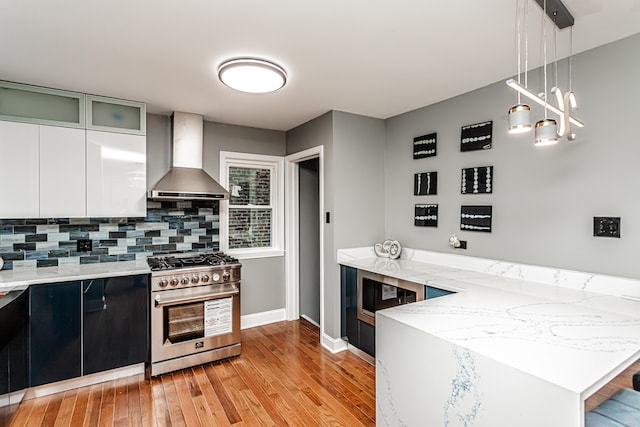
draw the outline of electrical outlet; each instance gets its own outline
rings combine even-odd
[[[620,238],[620,217],[594,217],[593,228],[593,235],[597,237],[611,237]]]
[[[88,252],[92,251],[92,240],[88,239],[78,239],[77,242],[77,252]]]

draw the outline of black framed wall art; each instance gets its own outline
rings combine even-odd
[[[426,227],[437,227],[438,221],[438,204],[415,204],[414,223],[415,226]]]
[[[481,194],[492,193],[493,185],[493,166],[483,166],[481,167],[463,168],[461,172],[461,194]]]
[[[436,156],[437,142],[437,133],[433,133],[413,138],[413,159],[418,159]]]
[[[424,172],[422,173],[418,173],[414,175],[414,195],[437,195],[437,172]]]
[[[461,130],[461,152],[492,149],[492,121],[483,122],[471,125],[463,126]]]
[[[461,208],[461,216],[460,229],[467,231],[488,232],[492,232],[492,206],[463,205]]]

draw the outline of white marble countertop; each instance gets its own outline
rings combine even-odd
[[[67,265],[55,267],[44,267],[33,269],[5,270],[0,271],[0,290],[7,291],[20,286],[48,283],[81,280],[103,277],[110,277],[142,274],[146,274],[150,272],[146,260],[138,260],[134,261],[130,261],[103,263],[99,263],[76,265]]]
[[[444,263],[424,262],[432,260],[441,261],[441,255],[422,251],[407,251],[412,259],[393,260],[375,257],[373,250],[359,249],[338,251],[338,263],[404,280],[420,283],[456,292],[451,295],[379,311],[377,316],[385,316],[478,353],[587,397],[640,357],[640,299],[636,298],[640,290],[640,281],[575,272],[555,270],[552,283],[544,283],[545,267],[518,266],[512,263],[507,270],[519,271],[516,278],[489,272],[497,261],[465,257],[446,259]],[[605,289],[608,282],[617,295],[585,290],[589,285],[576,286],[569,280],[557,280],[564,276],[599,283],[597,290]],[[521,272],[537,269],[537,273],[529,277]]]

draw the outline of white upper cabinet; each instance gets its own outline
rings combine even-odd
[[[0,81],[0,119],[12,121],[50,125],[78,128],[85,128],[85,95],[80,93]]]
[[[2,186],[2,197],[0,197],[0,218],[39,218],[39,154],[38,150],[39,144],[39,127],[35,125],[0,121],[0,182]]]
[[[146,217],[146,107],[144,103],[97,96],[8,82],[0,81],[0,182],[3,186],[0,201],[0,218],[131,217]]]
[[[48,126],[40,126],[40,176],[40,189],[39,193],[40,217],[52,218],[67,217],[86,217],[85,130]]]
[[[123,133],[146,135],[146,107],[144,103],[87,95],[87,129]]]
[[[79,217],[86,217],[85,138],[85,130],[79,129],[0,121],[0,180],[3,184],[3,192],[0,201],[0,218]]]
[[[87,217],[146,217],[146,136],[87,130],[86,140],[87,146],[86,160],[87,174]]]

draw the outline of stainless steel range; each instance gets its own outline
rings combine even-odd
[[[240,289],[241,265],[238,260],[220,252],[212,253],[184,254],[171,256],[147,258],[151,271],[151,356],[150,375],[154,376],[191,366],[239,355],[241,351],[240,316]]]

